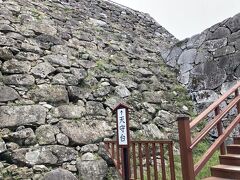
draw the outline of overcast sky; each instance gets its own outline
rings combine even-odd
[[[126,6],[143,12],[148,13],[157,21],[171,33],[180,40],[191,36],[199,33],[213,25],[219,22],[240,12],[240,0],[111,0]]]

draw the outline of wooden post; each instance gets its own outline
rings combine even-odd
[[[129,150],[130,144],[129,121],[129,107],[126,106],[120,103],[113,111],[117,112],[116,113],[117,127],[117,148],[122,148],[122,169],[123,179],[125,180],[129,180],[130,178],[130,161]]]
[[[240,114],[240,102],[238,102],[237,105],[237,113]],[[235,97],[239,96],[239,90],[237,88],[235,91]],[[239,134],[240,136],[240,132],[238,132]],[[238,126],[240,126],[239,124]]]
[[[223,134],[223,132],[222,121],[220,121],[217,125],[218,137]],[[226,154],[225,143],[223,142],[220,146],[220,153],[221,155],[225,155]],[[218,105],[215,110],[215,116],[217,116],[220,112],[220,108]]]
[[[178,124],[179,137],[180,151],[181,160],[182,170],[182,175],[184,180],[193,180],[195,179],[194,166],[193,160],[192,151],[190,148],[191,144],[191,137],[189,121],[189,117],[182,116],[177,118]]]

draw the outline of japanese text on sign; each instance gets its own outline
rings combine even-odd
[[[119,145],[126,145],[128,144],[127,140],[128,142],[127,134],[127,130],[126,109],[119,109],[117,110],[118,120],[117,118],[118,124],[118,139]]]

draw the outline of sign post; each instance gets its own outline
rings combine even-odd
[[[117,148],[122,148],[122,152],[123,158],[122,156],[123,164],[122,171],[124,179],[125,180],[129,180],[130,178],[129,155],[129,146],[130,142],[129,131],[129,107],[126,106],[120,103],[114,110],[116,112],[117,126]]]

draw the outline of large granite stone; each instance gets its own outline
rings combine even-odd
[[[58,128],[58,127],[50,125],[43,125],[39,127],[38,127],[35,132],[36,134],[36,138],[39,144],[41,145],[52,144],[56,144],[56,140],[55,135],[59,133],[60,132]]]
[[[107,173],[108,168],[107,164],[102,158],[97,155],[90,153],[85,153],[81,158],[77,160],[77,168],[81,179],[86,180],[92,179],[97,180],[103,180]]]
[[[63,106],[59,106],[55,108],[54,108],[52,112],[54,117],[69,119],[78,119],[82,117],[85,113],[86,112],[85,107],[81,106],[71,105],[61,105]]]
[[[43,78],[47,77],[49,74],[55,71],[55,69],[51,64],[47,62],[42,62],[44,63],[40,63],[36,65],[36,66],[32,68],[31,72],[35,75],[40,77]]]
[[[215,39],[219,39],[224,38],[231,34],[230,30],[228,28],[224,27],[220,27],[218,28],[213,32],[208,32],[207,37],[206,39],[211,40]]]
[[[14,162],[19,164],[20,165],[25,165],[32,166],[38,164],[43,164],[58,165],[63,163],[64,162],[69,162],[77,159],[78,153],[74,148],[62,146],[60,145],[50,145],[46,146],[42,146],[30,148],[23,148],[14,150],[11,155]]]
[[[226,24],[228,28],[230,28],[231,31],[234,32],[238,31],[240,28],[240,14],[238,14],[228,20]]]
[[[0,59],[4,60],[7,61],[5,60],[10,60],[14,57],[13,54],[9,48],[2,47],[4,48],[0,48]]]
[[[0,102],[6,102],[15,100],[20,98],[20,97],[16,90],[14,90],[14,89],[7,86],[0,86]]]
[[[196,57],[197,51],[196,49],[188,49],[190,50],[185,50],[180,56],[177,63],[181,65],[182,64],[190,63],[194,63]]]
[[[0,126],[1,128],[6,127],[14,127],[24,125],[30,125],[28,124],[37,125],[44,124],[45,122],[46,115],[47,111],[44,107],[37,105],[34,105],[30,106],[0,106]]]
[[[62,133],[69,137],[71,143],[73,144],[82,145],[90,143],[92,143],[100,141],[104,138],[109,137],[111,137],[113,134],[112,128],[104,121],[98,121],[94,120],[90,122],[73,121],[69,120],[63,120],[58,123],[58,126]]]
[[[24,74],[13,74],[15,75],[4,76],[3,78],[3,82],[7,85],[25,86],[30,86],[34,84],[35,83],[35,79],[32,75]]]
[[[30,71],[31,67],[31,66],[30,62],[26,61],[20,61],[13,59],[14,60],[9,60],[4,62],[2,66],[2,72],[5,73],[11,74],[20,73],[28,73]]]
[[[77,179],[70,171],[63,169],[59,168],[54,170],[53,170],[49,172],[44,175],[43,180],[77,180]]]
[[[68,56],[60,55],[48,55],[43,57],[44,60],[49,62],[50,63],[54,65],[65,66],[63,67],[68,67],[70,66],[70,62],[67,57]]]
[[[53,85],[43,84],[38,86],[37,85],[36,89],[31,90],[29,93],[31,99],[37,102],[41,102],[45,101],[51,103],[68,103],[69,101],[68,97],[68,93],[65,87],[60,85]]]

